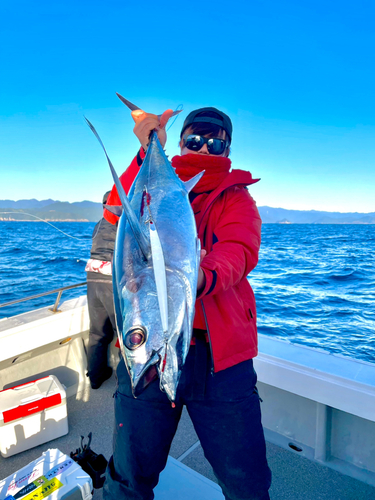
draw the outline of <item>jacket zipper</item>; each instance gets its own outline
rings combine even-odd
[[[204,316],[209,342],[211,357],[211,375],[213,376],[215,372],[214,360],[212,346],[211,337],[210,333],[206,314],[202,298],[200,301],[202,306],[202,309]],[[227,189],[234,186],[230,185],[220,191],[210,202],[205,208],[200,220],[197,230],[198,236],[204,217],[205,217],[207,212],[220,195]]]
[[[206,313],[205,308],[203,303],[203,299],[200,299],[201,304],[204,317],[206,326],[209,343],[211,358],[211,376],[214,376],[215,372],[215,367],[213,353],[211,337]],[[208,205],[205,209],[204,213],[202,215],[197,232],[199,235],[199,230],[205,216],[207,212],[211,207],[216,200],[220,195],[222,191],[208,204]],[[203,240],[204,238],[204,234],[202,238]],[[203,243],[205,243],[204,240]]]
[[[211,358],[211,375],[214,376],[215,370],[213,353],[211,339],[210,331],[209,328],[206,314],[202,298],[201,300],[200,300],[204,317],[207,330],[208,337],[210,350]]]

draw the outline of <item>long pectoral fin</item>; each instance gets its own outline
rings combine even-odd
[[[150,259],[150,248],[147,240],[143,233],[142,234],[141,226],[131,206],[121,183],[113,166],[111,161],[108,156],[105,148],[97,132],[94,127],[85,116],[85,119],[90,128],[98,140],[103,149],[107,159],[118,193],[123,208],[132,230],[135,238],[145,258],[148,260]]]
[[[116,272],[116,267],[113,262],[112,271],[112,278],[113,290],[114,306],[115,316],[117,331],[118,338],[121,346],[123,345],[122,340],[123,323],[123,319],[121,311],[120,299],[118,290],[118,286]]]
[[[162,326],[164,334],[168,332],[168,301],[166,275],[165,262],[159,237],[154,223],[150,223],[150,238],[152,258],[157,294],[160,313]]]

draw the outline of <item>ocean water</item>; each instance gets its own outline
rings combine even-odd
[[[250,274],[249,279],[256,295],[259,333],[343,355],[375,363],[375,225],[296,225],[264,224],[262,230],[262,243],[258,266]],[[85,265],[90,253],[91,239],[94,223],[53,223],[57,228],[79,239],[72,239],[43,222],[0,222],[0,304],[66,286],[86,281]],[[0,309],[0,319],[38,308],[53,305],[56,294]],[[63,292],[62,301],[86,293],[86,287]]]

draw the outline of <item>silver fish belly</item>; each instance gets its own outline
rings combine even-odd
[[[145,256],[131,226],[126,209],[120,219],[116,239],[113,268],[114,299],[117,325],[121,348],[131,380],[134,396],[141,380],[151,366],[156,365],[159,374],[160,386],[170,400],[174,402],[181,372],[191,342],[200,255],[200,244],[197,235],[195,220],[188,196],[190,190],[200,177],[186,183],[180,181],[164,152],[154,132],[144,161],[128,195],[131,208],[140,224],[140,228],[150,252]]]

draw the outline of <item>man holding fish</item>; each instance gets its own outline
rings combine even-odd
[[[117,182],[106,205],[123,206],[127,219],[121,216],[117,238],[123,238],[124,252],[115,257],[114,286],[116,316],[123,356],[117,369],[118,387],[115,396],[115,423],[113,455],[109,463],[104,491],[104,499],[151,500],[161,472],[166,465],[168,453],[185,404],[205,454],[212,467],[227,500],[268,500],[272,474],[268,467],[253,360],[257,353],[256,308],[254,294],[246,277],[257,264],[261,237],[261,220],[254,201],[246,188],[257,181],[248,171],[232,170],[229,156],[233,125],[227,115],[215,108],[201,108],[188,115],[181,130],[180,155],[172,158],[171,164],[178,177],[175,201],[166,208],[160,208],[174,187],[169,188],[168,180],[163,181],[166,192],[154,190],[165,162],[162,149],[166,142],[165,125],[173,113],[170,109],[159,117],[130,106],[135,123],[134,132],[141,144],[139,152],[120,180],[133,208],[126,209],[127,198]],[[156,316],[161,342],[147,346],[153,333],[146,322],[151,309]],[[154,181],[150,180],[151,170],[142,177],[147,162],[160,171]],[[120,212],[115,210],[105,212],[105,219],[116,224]],[[182,312],[176,312],[175,296],[181,293],[185,294],[177,304],[185,304]],[[134,228],[128,212],[133,210],[141,225]],[[190,202],[195,222],[189,219],[190,206],[183,209],[183,196]],[[146,283],[151,283],[143,298],[139,292]],[[157,264],[160,253],[162,265]],[[168,179],[174,176],[172,168]],[[123,269],[125,278],[119,276]],[[181,232],[176,228],[181,223]]]

